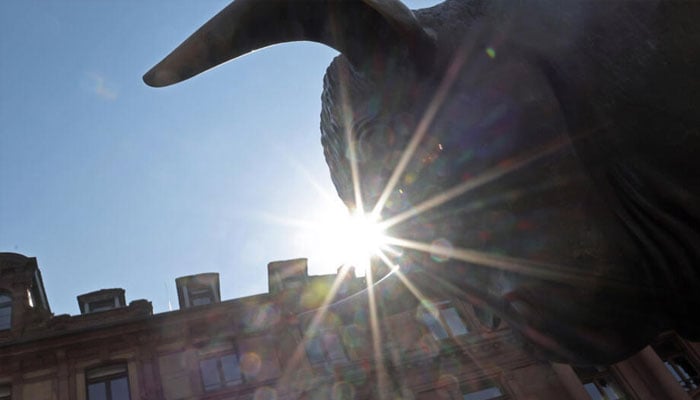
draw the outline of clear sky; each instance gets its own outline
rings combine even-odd
[[[287,44],[264,49],[173,87],[154,89],[143,84],[141,76],[229,1],[67,1],[57,2],[8,0],[0,2],[0,250],[37,257],[54,314],[78,314],[76,295],[104,288],[119,287],[126,289],[127,301],[144,298],[152,301],[155,312],[168,311],[168,301],[177,309],[175,277],[203,272],[219,272],[224,300],[267,291],[266,264],[274,260],[307,257],[311,274],[332,272],[339,264],[335,243],[323,243],[318,234],[293,221],[327,221],[345,211],[332,185],[321,151],[319,124],[323,72],[337,52],[322,45],[310,43]],[[406,1],[413,8],[430,6],[438,0]]]

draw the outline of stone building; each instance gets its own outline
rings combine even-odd
[[[124,289],[104,289],[78,296],[80,315],[52,315],[36,259],[13,253],[0,253],[0,400],[245,399],[265,400],[278,399],[453,399],[476,400],[501,399],[654,399],[700,399],[700,344],[685,341],[669,331],[633,357],[611,366],[581,368],[535,360],[505,323],[480,306],[432,292],[428,286],[409,289],[390,273],[373,292],[366,290],[368,277],[357,277],[351,269],[332,275],[308,276],[305,259],[269,263],[268,268],[269,293],[222,301],[216,272],[177,278],[179,310],[154,314],[150,302],[143,300],[127,301]],[[335,300],[326,305],[329,292]]]

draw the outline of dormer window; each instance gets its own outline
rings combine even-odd
[[[0,292],[0,330],[7,330],[11,329],[12,321],[12,298],[8,295]]]
[[[79,306],[82,314],[87,314],[106,311],[121,308],[126,306],[125,299],[125,293],[123,289],[117,289],[104,289],[94,292],[84,294],[78,297]]]
[[[20,254],[0,252],[0,275],[2,279],[0,291],[0,333],[4,336],[12,329],[17,330],[20,335],[27,328],[31,325],[37,325],[47,321],[52,315],[45,294],[40,272],[35,258],[26,257]]]
[[[297,291],[306,285],[308,277],[307,259],[295,259],[291,260],[272,262],[268,264],[268,273],[269,289],[270,293],[276,293],[284,291]]]
[[[285,290],[298,290],[302,288],[305,284],[304,279],[300,277],[289,277],[285,279],[282,279],[282,285]]]
[[[98,300],[90,302],[86,304],[86,308],[88,313],[96,312],[105,311],[121,307],[118,297],[113,297],[115,298],[110,298],[102,300]]]
[[[29,307],[43,309],[48,311],[50,310],[44,289],[40,271],[36,268],[32,281],[31,285],[28,289],[27,292]]]
[[[178,294],[179,303],[181,309],[212,304],[220,302],[220,298],[219,277],[218,273],[205,273],[194,275],[177,278],[176,283]]]
[[[215,297],[212,288],[205,286],[203,287],[193,288],[189,288],[189,299],[192,306],[206,305],[215,303]]]

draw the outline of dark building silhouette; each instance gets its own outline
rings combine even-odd
[[[700,344],[688,342],[669,331],[633,357],[611,366],[580,368],[536,360],[508,327],[484,307],[429,291],[431,287],[419,287],[424,300],[420,301],[399,281],[388,276],[370,296],[365,277],[356,277],[352,268],[334,275],[308,276],[305,259],[274,262],[268,265],[269,293],[229,300],[221,300],[218,274],[210,272],[176,279],[180,310],[154,314],[150,302],[143,300],[127,302],[124,289],[104,289],[77,296],[81,315],[52,315],[36,259],[13,253],[0,253],[0,400],[245,399],[257,400],[284,399],[452,399],[475,400],[502,399],[580,399],[700,399]],[[330,292],[336,300],[324,307]]]

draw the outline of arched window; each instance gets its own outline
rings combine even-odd
[[[12,315],[12,298],[7,294],[0,292],[0,330],[6,330],[11,329]]]

